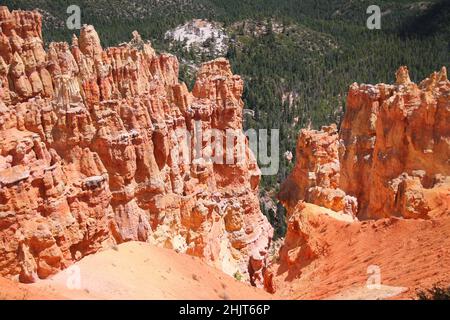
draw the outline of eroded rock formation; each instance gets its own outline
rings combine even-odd
[[[440,250],[439,245],[450,231],[450,86],[445,66],[440,72],[435,72],[418,85],[411,81],[406,67],[402,67],[396,72],[396,84],[360,85],[355,83],[350,86],[346,112],[338,135],[335,126],[323,127],[321,131],[302,130],[297,141],[296,164],[292,173],[282,185],[278,197],[287,209],[287,233],[278,262],[265,274],[265,286],[268,291],[275,292],[277,283],[284,287],[283,281],[302,283],[307,286],[326,287],[320,281],[326,282],[328,277],[338,279],[342,283],[347,282],[352,263],[367,255],[360,268],[365,268],[368,261],[382,262],[394,273],[389,261],[393,254],[388,254],[383,246],[375,245],[386,239],[410,238],[422,230],[429,232],[427,240],[435,252],[430,252],[416,244],[419,255],[432,255],[429,260],[450,259],[449,252]],[[426,276],[420,275],[421,269],[438,269],[438,263],[428,267],[425,263],[410,273],[419,277],[414,285],[436,279],[439,272]],[[383,231],[379,239],[371,232],[367,232],[367,236],[361,235],[361,230],[370,228]],[[346,241],[350,253],[362,250],[348,262],[344,254]],[[414,222],[400,222],[405,230],[403,235],[401,227],[391,229],[389,225],[414,218]],[[396,250],[407,254],[408,248],[400,244]],[[340,257],[334,260],[331,252],[337,252]],[[353,245],[352,238],[358,238],[358,245]],[[371,248],[369,255],[361,248]],[[347,273],[347,278],[339,276],[342,272]],[[346,234],[348,238],[341,239],[340,234]],[[359,273],[355,279],[361,278]],[[411,279],[403,278],[411,283]]]
[[[341,172],[340,187],[346,192],[358,198],[359,208],[358,218],[379,218],[393,216],[401,216],[407,218],[429,218],[437,215],[426,194],[443,193],[447,198],[446,208],[442,213],[449,214],[450,164],[450,85],[445,67],[417,85],[411,81],[406,67],[401,67],[397,72],[396,84],[392,85],[379,84],[375,86],[352,84],[348,96],[347,111],[342,124],[340,135],[342,146],[340,154]]]
[[[299,201],[304,201],[328,208],[338,212],[342,212],[354,217],[357,215],[357,202],[356,198],[346,195],[344,191],[339,188],[340,176],[340,167],[338,150],[339,148],[339,137],[336,125],[324,127],[320,131],[314,130],[302,129],[298,138],[296,150],[296,164],[291,174],[281,186],[278,197],[282,204],[290,211],[296,206]]]
[[[117,47],[102,49],[98,35],[92,26],[83,26],[79,38],[74,36],[71,43],[50,43],[48,51],[44,51],[41,33],[41,18],[38,12],[12,11],[0,6],[0,276],[18,276],[23,283],[45,278],[86,255],[112,244],[133,240],[145,241],[201,257],[230,274],[239,271],[257,285],[262,285],[266,254],[272,234],[272,228],[260,210],[257,195],[260,172],[249,148],[245,146],[247,158],[228,164],[215,163],[208,158],[198,156],[186,134],[197,137],[198,130],[217,129],[216,143],[222,140],[227,129],[233,129],[242,139],[243,80],[232,73],[228,61],[220,59],[202,65],[192,94],[178,79],[178,60],[170,54],[158,55],[135,31],[131,42]],[[197,143],[202,155],[214,153],[207,141]]]
[[[401,67],[396,74],[396,85],[381,85],[351,84],[348,96],[347,109],[339,133],[335,126],[323,127],[321,131],[303,129],[300,133],[297,144],[296,164],[292,173],[281,187],[279,198],[289,211],[301,200],[337,211],[352,214],[360,219],[400,216],[407,218],[430,218],[440,214],[448,214],[450,178],[450,85],[445,67],[417,85],[411,81],[406,67]],[[441,209],[436,210],[432,194],[442,199]]]

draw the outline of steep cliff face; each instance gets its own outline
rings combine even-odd
[[[266,253],[272,234],[272,228],[260,211],[257,195],[260,171],[247,145],[238,143],[242,138],[243,79],[232,74],[229,63],[222,58],[202,65],[192,94],[178,79],[178,60],[170,54],[158,54],[135,32],[131,41],[118,47],[103,49],[93,26],[83,26],[79,38],[74,36],[71,43],[52,43],[44,51],[41,33],[41,16],[36,12],[10,11],[0,6],[0,243],[0,276],[19,276],[21,281],[28,282],[47,277],[84,256],[111,244],[134,240],[145,241],[201,257],[230,274],[239,271],[261,286]],[[227,130],[233,130],[237,138],[225,152],[232,161],[220,162],[210,160],[219,152],[207,142],[212,140],[223,146]],[[244,147],[247,157],[236,159],[237,149]]]
[[[278,197],[287,209],[287,235],[278,260],[265,275],[265,286],[268,291],[296,297],[325,298],[354,286],[360,294],[364,294],[367,267],[375,264],[389,285],[422,289],[437,282],[450,283],[445,261],[450,259],[447,242],[450,231],[450,86],[445,67],[417,85],[411,82],[406,66],[397,71],[395,84],[362,85],[352,84],[348,96],[347,109],[338,135],[336,127],[325,127],[320,131],[302,130],[298,138],[296,164],[292,173],[282,185]]]

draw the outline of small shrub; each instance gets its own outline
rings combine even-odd
[[[432,288],[424,291],[418,291],[417,294],[418,300],[450,300],[450,286],[446,288],[439,287],[435,284]]]
[[[239,271],[236,271],[233,276],[234,276],[234,278],[238,281],[242,281],[243,276],[242,275]]]

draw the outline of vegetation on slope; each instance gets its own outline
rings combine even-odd
[[[432,288],[425,291],[419,291],[417,294],[419,300],[450,300],[450,287],[445,288],[437,286],[433,286]]]

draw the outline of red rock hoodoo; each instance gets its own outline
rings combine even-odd
[[[71,43],[52,43],[44,50],[41,32],[41,16],[38,12],[12,11],[0,6],[0,276],[19,277],[22,282],[32,282],[39,278],[45,278],[77,260],[106,246],[132,240],[145,241],[200,257],[230,274],[239,271],[257,285],[261,285],[266,253],[272,234],[272,228],[259,208],[258,195],[259,169],[246,145],[246,160],[232,164],[222,164],[194,157],[190,142],[180,132],[195,134],[198,130],[215,129],[224,134],[226,129],[235,129],[242,137],[243,80],[232,74],[228,60],[218,59],[202,65],[192,93],[178,79],[178,60],[170,54],[158,54],[135,32],[130,43],[106,49],[101,48],[99,37],[92,26],[83,26],[79,38],[74,36]],[[209,144],[199,144],[204,152],[211,152]]]
[[[287,235],[278,260],[265,275],[265,288],[273,293],[279,285],[282,294],[297,297],[322,298],[338,293],[350,285],[363,284],[367,266],[371,263],[379,265],[390,282],[398,285],[422,289],[437,280],[449,283],[447,263],[450,259],[447,240],[450,235],[450,84],[445,67],[417,85],[411,81],[406,67],[402,67],[396,72],[396,84],[360,85],[355,83],[350,86],[346,112],[338,134],[336,126],[324,127],[320,131],[302,130],[297,141],[296,164],[291,174],[280,188],[279,199],[287,209]],[[409,264],[404,273],[397,265]]]
[[[358,218],[378,218],[394,216],[409,218],[430,218],[449,213],[448,196],[450,180],[450,85],[445,67],[417,85],[410,81],[407,67],[402,67],[396,73],[397,79],[394,85],[379,84],[375,86],[352,84],[348,96],[347,111],[342,124],[340,136],[342,144],[340,155],[341,171],[340,187],[347,193],[356,196],[359,204]],[[433,200],[428,198],[436,195],[448,200],[440,210],[433,209]]]
[[[296,164],[291,174],[281,187],[279,198],[289,211],[301,200],[354,216],[360,219],[375,219],[394,216],[409,218],[432,218],[448,213],[448,194],[450,183],[450,86],[445,67],[417,85],[411,82],[406,67],[401,67],[397,72],[397,81],[395,85],[377,84],[379,85],[351,84],[348,96],[347,109],[339,133],[335,125],[323,127],[321,131],[303,129],[300,133],[297,144]],[[442,206],[435,207],[436,202],[442,202]],[[446,201],[435,200],[436,196]]]

